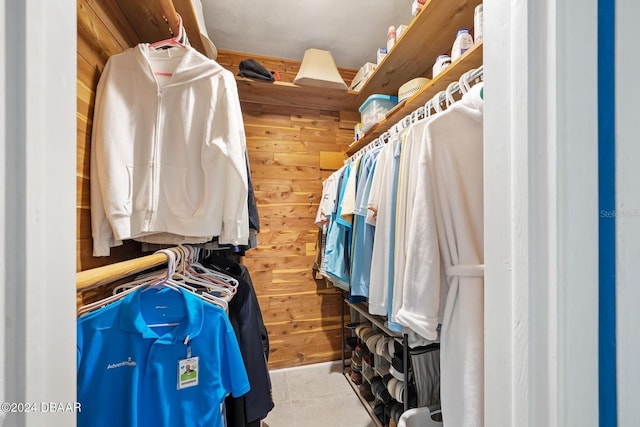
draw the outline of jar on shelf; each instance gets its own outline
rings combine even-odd
[[[473,39],[469,32],[470,31],[466,28],[458,30],[457,35],[452,48],[451,57],[451,61],[453,62],[473,46]]]

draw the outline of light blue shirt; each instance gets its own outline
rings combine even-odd
[[[388,287],[387,324],[388,328],[394,331],[401,332],[402,330],[402,325],[391,321],[392,316],[393,298],[394,274],[395,233],[397,197],[398,196],[397,191],[399,175],[400,162],[400,158],[402,147],[402,143],[398,141],[394,150],[393,169],[393,182],[392,186],[393,190],[391,199],[390,212],[391,221],[390,236],[390,251],[389,262]]]
[[[367,214],[367,201],[376,164],[378,155],[381,150],[377,150],[366,153],[360,163],[360,174],[356,194],[356,200],[354,220],[353,247],[351,265],[351,295],[369,297],[369,287],[371,263],[375,231],[375,226],[366,223],[365,219]]]
[[[326,239],[325,258],[325,266],[327,274],[334,284],[336,286],[344,290],[349,290],[349,257],[351,233],[351,226],[345,221],[340,218],[342,197],[344,193],[349,176],[351,172],[352,164],[345,165],[338,190],[338,194],[334,211],[329,219],[330,221]]]

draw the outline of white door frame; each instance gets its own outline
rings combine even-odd
[[[597,0],[488,0],[485,5],[485,253],[485,426],[596,426],[598,422],[598,285],[597,112],[594,92],[597,85]]]
[[[14,406],[18,413],[0,413],[0,423],[9,426],[75,425],[75,412],[43,412],[52,408],[51,403],[73,404],[76,399],[75,269],[76,251],[76,54],[76,0],[22,1],[0,0],[0,47],[3,53],[0,59],[0,165],[0,225],[3,238],[0,245],[2,292],[0,311],[2,315],[2,331],[0,335],[0,394],[3,402],[37,404],[37,410],[26,415],[22,406]]]

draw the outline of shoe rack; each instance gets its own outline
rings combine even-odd
[[[392,330],[387,327],[385,317],[370,314],[368,310],[368,304],[364,302],[351,303],[347,298],[343,298],[346,305],[357,312],[358,316],[361,320],[359,323],[369,322],[377,333],[382,333],[396,341],[402,345],[403,352],[402,361],[405,383],[403,398],[403,412],[410,410],[410,384],[412,384],[413,380],[409,364],[409,353],[408,338],[406,334],[400,333]],[[345,304],[343,304],[341,311],[342,339],[342,370],[343,374],[376,425],[380,427],[385,427],[374,411],[375,403],[378,401],[377,398],[372,402],[368,401],[361,392],[358,385],[353,382],[350,373],[351,363],[351,359],[347,359],[345,355],[349,350],[346,345],[347,336],[345,331],[350,330],[346,322]],[[370,367],[373,371],[373,376],[383,377],[385,372],[380,371],[378,366],[373,362]],[[365,368],[368,364],[363,361],[361,369],[362,375],[362,382],[366,381],[370,382],[372,378],[365,376]],[[375,349],[368,349],[373,354],[375,354]],[[375,356],[372,361],[376,359],[380,360],[382,358]],[[357,340],[363,345],[366,344],[360,340]],[[356,336],[353,333],[351,337]]]

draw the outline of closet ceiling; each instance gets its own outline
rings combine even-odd
[[[329,49],[339,67],[359,68],[366,62],[376,62],[376,49],[386,46],[387,29],[391,25],[409,24],[411,17],[411,0],[272,0],[268,1],[230,0],[201,0],[208,34],[218,49],[301,61],[307,48]]]

